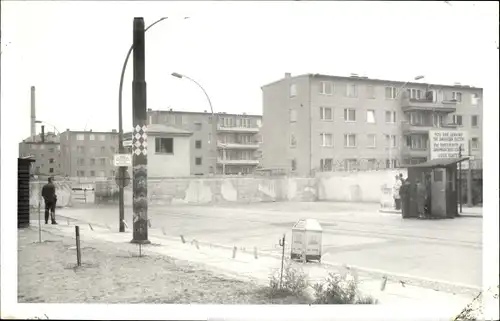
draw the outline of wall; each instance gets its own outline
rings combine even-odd
[[[56,180],[55,184],[56,188],[57,202],[57,207],[63,207],[72,206],[75,202],[74,198],[78,198],[75,193],[72,192],[71,187],[72,186],[71,182],[57,182]],[[43,187],[46,183],[46,181],[41,182],[30,182],[30,206],[36,208],[40,204],[43,211],[44,209],[44,204],[43,200],[41,196],[41,191]],[[94,200],[93,199],[89,199],[89,202]]]

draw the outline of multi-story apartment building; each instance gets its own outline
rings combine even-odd
[[[74,177],[113,177],[116,172],[113,162],[113,155],[118,151],[118,134],[115,129],[111,132],[71,131],[68,129],[60,134],[62,172],[67,176]]]
[[[190,112],[169,110],[165,111],[156,111],[148,110],[148,124],[161,124],[186,130],[193,133],[191,140],[191,175],[205,175],[214,173],[221,174],[252,174],[259,164],[260,146],[261,139],[259,133],[262,122],[262,116],[256,115],[218,113],[214,115],[206,112]],[[214,123],[213,117],[217,118]]]
[[[26,157],[30,156],[36,161],[32,164],[35,175],[44,175],[51,176],[64,175],[61,166],[61,155],[59,137],[54,133],[50,132],[44,133],[44,126],[42,126],[42,131],[40,134],[33,137],[29,137],[19,144],[19,157]]]
[[[330,171],[338,168],[351,169],[361,166],[368,168],[381,167],[393,167],[399,164],[421,162],[429,158],[429,130],[443,127],[449,129],[457,128],[468,131],[471,143],[471,154],[477,158],[482,158],[482,89],[458,84],[452,85],[425,84],[417,82],[403,82],[375,79],[353,75],[347,77],[316,74],[309,74],[293,77],[287,73],[285,78],[262,87],[263,94],[262,161],[262,167],[269,169],[284,169],[302,175],[310,175],[315,171]]]

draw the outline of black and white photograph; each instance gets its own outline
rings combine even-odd
[[[499,320],[498,157],[499,2],[495,1],[26,1],[1,0],[1,319],[206,320]]]

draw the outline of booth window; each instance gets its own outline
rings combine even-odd
[[[443,182],[443,172],[441,171],[434,171],[434,182]]]
[[[318,244],[317,236],[311,236],[309,239],[308,245],[309,244],[314,245]]]
[[[301,244],[302,242],[302,236],[301,234],[297,234],[295,235],[294,236],[294,242],[292,243],[297,243]]]

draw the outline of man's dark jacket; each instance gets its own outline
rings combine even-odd
[[[44,185],[42,189],[42,196],[46,202],[52,203],[57,201],[57,198],[55,189],[55,185],[53,183],[49,183],[45,185]]]

